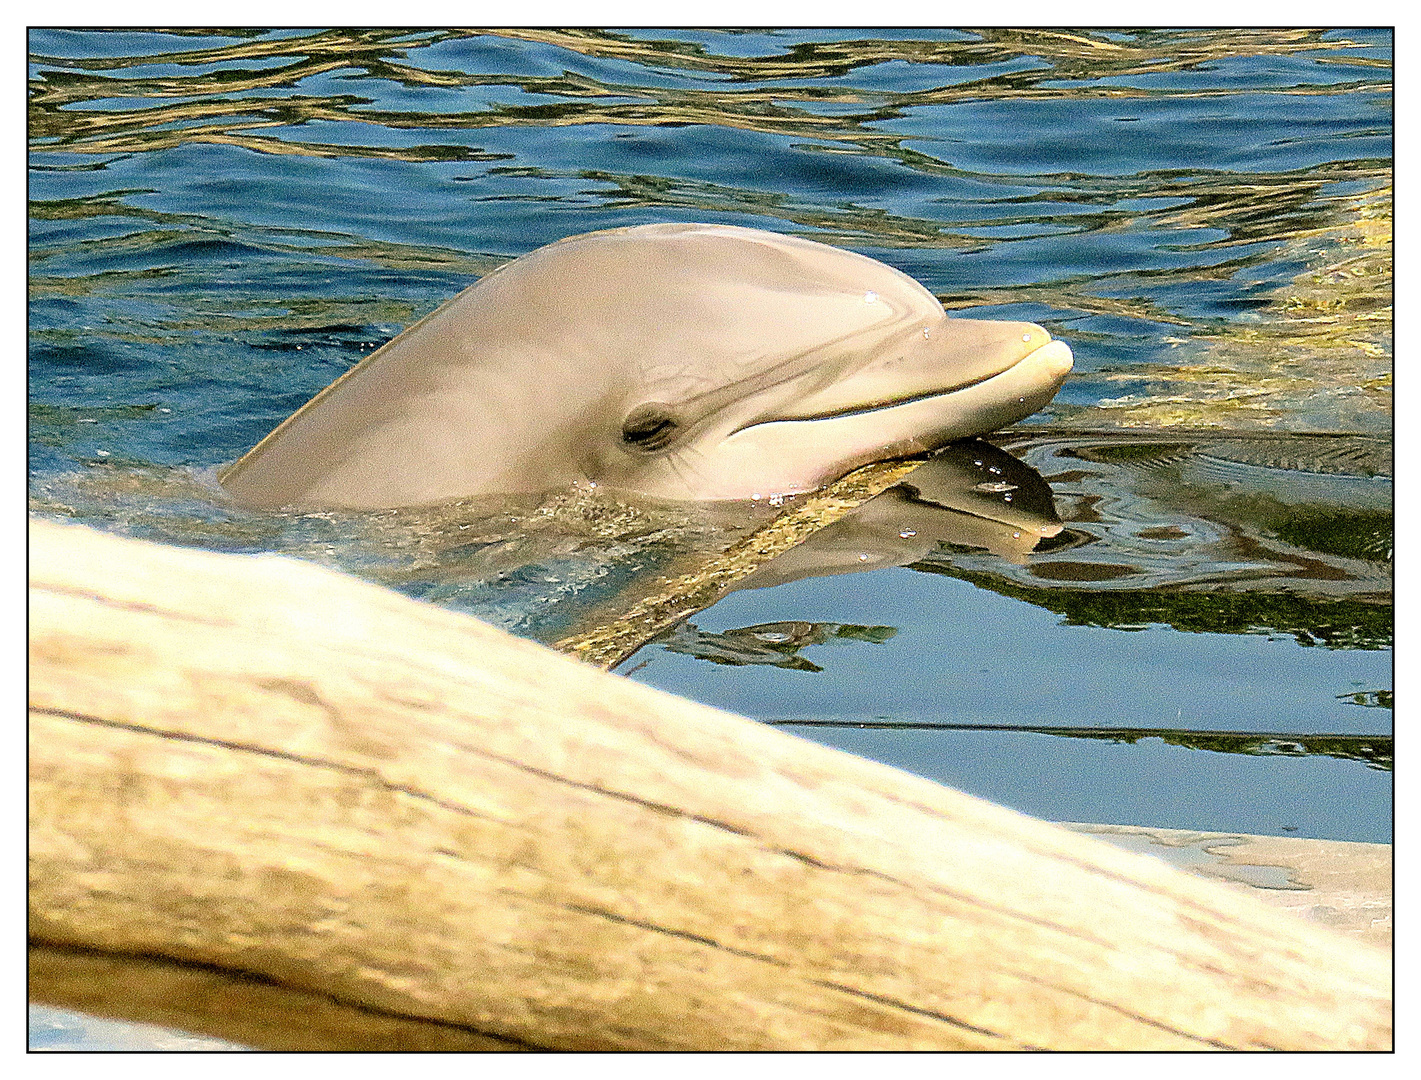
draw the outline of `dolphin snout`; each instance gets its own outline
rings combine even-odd
[[[1066,342],[1056,339],[1050,339],[1047,343],[1024,358],[1042,365],[1042,373],[1058,379],[1064,379],[1073,368],[1073,354]]]
[[[996,408],[1002,415],[990,430],[1025,418],[1045,407],[1054,397],[1073,368],[1074,358],[1071,350],[1065,342],[1051,339],[1024,357],[1001,375],[976,388],[988,402],[993,395],[997,397]]]
[[[782,420],[819,419],[851,412],[879,409],[924,397],[962,391],[1019,368],[1029,360],[1032,373],[1058,372],[1062,380],[1072,364],[1070,349],[1037,324],[1013,321],[983,320],[945,316],[914,329],[861,367],[789,403],[777,406],[772,418]]]

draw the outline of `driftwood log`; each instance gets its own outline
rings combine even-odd
[[[53,968],[98,953],[226,971],[384,1017],[464,1029],[471,1044],[587,1049],[1389,1048],[1390,957],[1152,860],[752,722],[617,678],[467,618],[292,559],[198,553],[38,521],[31,526],[30,934]]]
[[[462,1026],[401,1016],[340,1002],[326,994],[296,989],[247,973],[163,958],[32,943],[28,951],[30,1001],[80,1012],[77,1024],[88,1029],[94,1016],[220,1039],[241,1047],[294,1052],[331,1051],[519,1051],[533,1049],[514,1040],[500,1039]],[[147,1031],[132,1040],[140,1047],[153,1046],[153,1033]]]

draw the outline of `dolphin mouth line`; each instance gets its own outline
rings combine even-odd
[[[999,371],[951,387],[936,389],[897,399],[867,403],[805,416],[783,417],[772,417],[751,422],[729,433],[733,435],[754,427],[775,423],[802,423],[853,417],[885,411],[899,407],[946,396],[976,387],[1011,371],[1053,343],[1054,339]]]

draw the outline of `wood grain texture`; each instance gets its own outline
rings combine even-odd
[[[35,941],[212,965],[383,1013],[442,1022],[529,1046],[570,1049],[1389,1048],[1390,957],[1167,866],[888,768],[619,678],[464,617],[289,558],[219,555],[110,537],[81,527],[31,523],[31,930]]]
[[[148,1025],[224,1040],[239,1047],[285,1052],[358,1051],[449,1052],[462,1051],[526,1051],[529,1047],[449,1024],[392,1015],[339,1002],[324,994],[290,988],[249,974],[157,957],[124,955],[67,946],[32,944],[28,951],[28,986],[30,1002],[74,1010],[83,1014]]]

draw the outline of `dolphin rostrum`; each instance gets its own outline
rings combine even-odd
[[[238,502],[251,506],[367,509],[432,504],[478,495],[540,492],[583,483],[681,500],[744,499],[810,491],[869,461],[923,452],[1021,420],[1049,403],[1073,365],[1069,348],[1032,323],[949,318],[933,295],[910,277],[869,257],[806,240],[747,228],[699,224],[658,224],[577,235],[534,251],[494,271],[410,327],[323,390],[221,475],[220,482]]]

